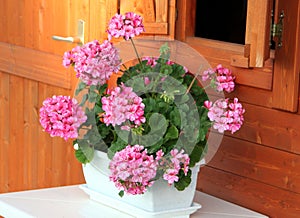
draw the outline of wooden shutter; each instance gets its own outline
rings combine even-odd
[[[273,107],[293,112],[297,111],[299,91],[299,83],[300,61],[300,4],[299,0],[292,0],[288,1],[284,0],[278,0],[277,3],[275,13],[277,19],[279,15],[282,11],[284,14],[283,22],[282,43],[282,47],[276,48],[275,55],[273,85]]]
[[[247,11],[247,17],[246,28],[245,41],[244,54],[243,56],[239,55],[233,56],[231,58],[231,65],[239,67],[243,67],[247,68],[252,67],[264,67],[264,61],[269,58],[270,50],[269,45],[270,41],[271,23],[271,12],[273,4],[273,0],[248,0]]]
[[[132,11],[143,16],[145,29],[146,30],[145,34],[149,35],[149,34],[157,36],[154,38],[163,38],[174,39],[175,25],[175,0],[130,0],[132,1],[124,0],[120,0],[119,6],[121,14]]]

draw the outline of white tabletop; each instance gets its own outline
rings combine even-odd
[[[68,218],[79,218],[83,217],[90,218],[95,218],[99,217],[104,218],[132,218],[133,216],[124,213],[115,209],[108,207],[89,199],[88,195],[76,185],[74,186],[68,186],[44,189],[26,191],[0,194],[0,215],[1,215],[7,218],[30,218],[34,217],[49,218],[57,218],[61,217]],[[197,190],[194,201],[202,205],[201,209],[191,215],[191,218],[260,218],[264,218],[268,217],[263,215],[222,200],[198,191]]]

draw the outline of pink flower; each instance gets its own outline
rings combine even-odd
[[[87,43],[81,47],[79,45],[71,50],[72,51],[65,52],[63,59],[63,64],[66,68],[74,64],[74,69],[76,72],[76,77],[81,79],[85,84],[90,85],[104,85],[113,73],[117,73],[119,70],[119,66],[121,62],[119,56],[118,50],[107,40],[106,40],[101,44],[96,40]]]
[[[202,80],[204,81],[211,80],[211,83],[212,87],[216,87],[217,91],[222,92],[220,91],[225,91],[229,93],[233,91],[235,86],[234,79],[235,81],[235,77],[232,74],[231,70],[228,69],[221,66],[223,65],[219,64],[215,69],[210,69],[203,72],[202,76]]]
[[[241,103],[239,103],[237,98],[234,98],[233,102],[229,104],[229,100],[228,98],[226,99],[219,99],[212,104],[212,101],[209,105],[213,105],[208,108],[208,115],[209,119],[213,122],[213,128],[217,130],[221,133],[224,133],[224,131],[231,131],[232,134],[240,129],[243,123],[244,119],[243,115],[245,111],[243,108]]]
[[[144,116],[144,104],[142,103],[142,99],[133,92],[131,87],[127,87],[122,83],[121,86],[117,87],[112,90],[108,90],[108,96],[101,99],[102,103],[102,108],[105,112],[103,116],[103,121],[107,126],[111,124],[114,126],[116,125],[120,125],[126,121],[130,121],[134,123],[134,124],[138,126],[145,122],[146,120]]]
[[[214,74],[215,74],[215,71],[211,69],[204,71],[202,75],[202,81],[207,81],[209,78],[211,80],[212,79]]]
[[[208,109],[210,109],[212,106],[212,102],[211,102],[207,100],[204,102],[204,107]]]
[[[145,31],[144,28],[142,21],[142,17],[132,12],[128,12],[124,14],[126,15],[117,14],[109,21],[108,28],[107,33],[108,31],[108,38],[110,41],[113,37],[117,38],[122,37],[126,40],[130,40],[129,39],[134,37]]]
[[[114,182],[116,187],[120,190],[122,190],[129,194],[135,195],[138,194],[142,194],[146,191],[147,187],[151,187],[154,183],[153,180],[156,175],[157,166],[157,162],[152,155],[148,155],[146,150],[143,146],[137,145],[132,146],[128,145],[126,148],[118,152],[116,152],[112,160],[109,165],[110,171],[111,171],[110,180]]]
[[[188,171],[188,167],[189,163],[190,160],[188,155],[184,153],[184,150],[181,150],[180,152],[176,149],[172,149],[170,153],[172,157],[171,160],[174,165],[174,169],[177,169],[178,171],[182,168],[185,174],[186,175]]]
[[[143,62],[145,60],[147,60],[147,63],[146,64],[151,66],[155,66],[157,63],[158,58],[157,57],[153,57],[147,56],[142,58]]]
[[[163,157],[164,153],[162,150],[160,150],[156,152],[156,160],[159,160]]]
[[[51,137],[58,136],[63,138],[66,140],[70,138],[76,138],[79,136],[77,131],[81,124],[85,122],[87,118],[83,111],[81,107],[78,106],[76,99],[72,98],[72,99],[68,96],[55,96],[55,94],[52,98],[48,98],[43,102],[43,106],[40,109],[40,122],[45,131],[49,133]]]
[[[163,179],[169,182],[167,183],[170,185],[172,185],[175,181],[176,183],[179,179],[178,175],[177,177],[178,171],[179,170],[173,169],[167,169],[165,173],[163,175]]]
[[[178,181],[179,179],[178,175],[180,170],[182,169],[186,176],[187,174],[189,169],[189,165],[190,159],[188,155],[184,153],[184,150],[179,151],[176,149],[174,149],[170,151],[170,156],[163,156],[165,157],[159,156],[160,157],[156,160],[159,160],[159,165],[161,170],[163,170],[163,179],[167,181],[169,185],[172,185],[173,183]]]
[[[144,80],[144,82],[145,86],[149,85],[151,81],[150,81],[149,77],[145,77]]]

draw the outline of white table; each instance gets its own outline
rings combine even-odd
[[[95,218],[99,217],[104,218],[132,218],[132,216],[90,200],[88,195],[81,190],[78,185],[73,186],[68,186],[44,189],[26,191],[0,194],[0,215],[9,218],[30,218],[34,217],[45,218],[60,218],[58,217],[71,218],[83,217],[90,218]],[[197,191],[194,201],[199,202],[203,207],[190,216],[192,218],[266,218],[267,216],[252,211],[203,193]]]

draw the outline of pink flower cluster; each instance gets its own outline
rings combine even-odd
[[[144,28],[142,21],[142,17],[132,12],[128,12],[124,14],[126,15],[117,14],[109,21],[108,28],[107,33],[108,31],[108,38],[110,41],[113,37],[117,38],[122,37],[126,40],[130,40],[129,39],[134,37],[145,31]]]
[[[48,98],[43,102],[43,106],[40,109],[40,122],[45,131],[49,133],[51,137],[56,136],[62,137],[66,140],[70,138],[77,138],[78,134],[77,130],[80,126],[80,125],[86,121],[87,117],[81,107],[77,103],[76,99],[72,98],[72,99],[68,96],[63,96],[53,96],[52,98]]]
[[[126,148],[118,152],[116,152],[112,160],[109,165],[110,171],[111,171],[110,180],[114,182],[116,187],[120,190],[122,190],[129,194],[133,194],[133,195],[146,193],[147,187],[151,187],[154,183],[155,178],[158,170],[162,170],[164,173],[162,178],[169,182],[167,184],[171,185],[179,180],[178,173],[182,168],[186,176],[189,169],[188,165],[190,160],[188,155],[182,150],[180,152],[176,149],[174,149],[170,152],[170,156],[166,157],[162,151],[163,150],[156,151],[156,159],[151,155],[147,155],[147,149],[140,145],[133,145],[135,146],[127,145]]]
[[[170,151],[171,156],[170,160],[164,160],[160,161],[160,165],[161,165],[167,168],[165,170],[164,168],[163,180],[164,178],[167,182],[168,180],[168,184],[171,185],[179,180],[178,174],[181,168],[184,172],[186,176],[187,175],[189,167],[189,163],[190,159],[188,155],[183,153],[185,152],[182,149],[180,152],[176,149],[174,149]]]
[[[107,126],[111,124],[114,126],[116,125],[120,125],[128,120],[134,122],[134,124],[138,126],[145,122],[146,120],[144,116],[144,109],[145,105],[142,102],[142,98],[138,96],[133,92],[131,87],[127,87],[122,83],[120,86],[108,91],[108,96],[101,99],[102,104],[102,108],[105,112],[103,115],[103,121]]]
[[[203,81],[207,81],[209,79],[211,80],[213,84],[211,85],[216,86],[216,87],[218,91],[224,91],[224,90],[229,93],[233,91],[235,86],[234,79],[235,81],[235,77],[232,74],[231,70],[228,69],[221,66],[223,65],[219,64],[215,69],[210,69],[203,72],[202,79]]]
[[[114,47],[112,43],[106,40],[101,44],[96,40],[87,43],[82,46],[78,46],[74,48],[70,51],[64,52],[63,63],[64,67],[69,67],[70,65],[74,65],[74,69],[76,72],[76,77],[81,79],[85,84],[90,85],[101,85],[105,84],[110,77],[113,72],[117,73],[120,67],[120,63],[121,63],[118,50]]]
[[[116,187],[120,190],[122,190],[129,194],[135,195],[138,194],[143,194],[146,190],[147,187],[151,187],[154,183],[153,179],[155,178],[156,174],[157,166],[157,162],[152,155],[147,155],[147,149],[144,149],[144,147],[139,145],[135,145],[133,146],[129,145],[124,149],[115,153],[115,154],[109,165],[111,171],[110,180],[114,182]]]
[[[232,134],[241,128],[241,127],[243,123],[244,119],[243,115],[245,111],[242,106],[241,103],[239,103],[237,98],[234,98],[234,102],[230,103],[228,98],[226,99],[219,99],[213,103],[209,101],[205,101],[204,106],[209,110],[208,112],[208,116],[210,120],[210,121],[214,122],[212,127],[222,134],[225,131],[231,131]]]

